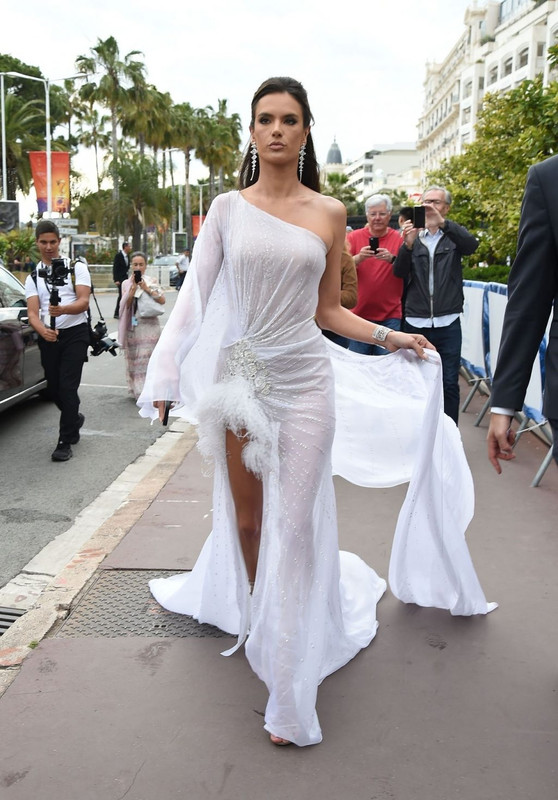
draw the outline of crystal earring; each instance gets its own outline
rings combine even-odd
[[[303,170],[306,148],[306,143],[304,142],[301,146],[299,152],[298,172],[299,176],[299,181],[303,182],[302,181]]]
[[[252,181],[254,177],[255,172],[257,163],[258,155],[257,147],[255,141],[252,141],[250,149],[251,151],[251,170],[250,181]]]

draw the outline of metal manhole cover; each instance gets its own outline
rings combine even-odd
[[[212,625],[199,623],[191,617],[167,611],[160,606],[150,594],[148,583],[153,578],[168,577],[177,571],[145,570],[99,570],[96,580],[71,612],[55,635],[60,638],[77,638],[87,636],[113,638],[122,636],[171,637],[184,637],[188,636],[221,638],[230,636]]]

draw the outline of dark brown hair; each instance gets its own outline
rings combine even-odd
[[[35,239],[38,240],[40,236],[46,233],[53,233],[60,240],[60,235],[59,230],[57,226],[52,220],[48,219],[41,219],[37,224],[35,230]]]
[[[255,121],[255,112],[258,102],[267,95],[287,92],[298,102],[302,110],[304,128],[309,127],[314,120],[310,109],[306,91],[301,83],[289,77],[274,77],[263,82],[254,95],[251,105],[251,120],[250,125],[253,129]],[[301,183],[311,189],[320,193],[319,170],[317,162],[311,133],[307,135],[305,156]],[[259,177],[259,158],[257,161],[254,176],[250,178],[252,169],[251,162],[250,143],[248,143],[239,172],[239,188],[243,189],[255,183]]]

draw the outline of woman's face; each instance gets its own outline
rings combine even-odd
[[[252,138],[256,143],[260,159],[274,163],[281,163],[298,157],[301,145],[305,142],[310,128],[303,125],[303,110],[298,101],[287,92],[268,94],[258,102],[255,111],[254,123],[251,129]]]
[[[146,268],[146,264],[145,259],[141,256],[136,256],[132,259],[131,268],[132,271],[137,270],[141,270],[142,274],[144,273]]]

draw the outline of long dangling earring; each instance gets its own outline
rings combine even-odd
[[[250,181],[252,181],[254,177],[255,172],[257,163],[258,155],[257,147],[255,141],[252,141],[250,149],[251,151],[251,170]]]
[[[302,182],[303,169],[306,150],[306,144],[304,141],[300,148],[299,153],[299,160],[298,167],[299,181]]]

